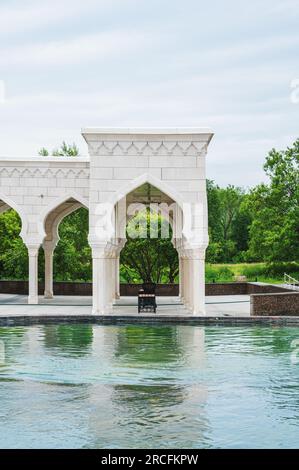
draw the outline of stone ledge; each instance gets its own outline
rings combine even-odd
[[[84,323],[101,324],[115,324],[119,323],[134,324],[183,324],[209,326],[236,326],[236,327],[261,325],[268,326],[276,325],[277,326],[299,326],[299,316],[265,316],[243,317],[236,317],[180,316],[167,317],[162,315],[157,315],[141,316],[137,314],[135,316],[117,315],[107,315],[103,316],[89,315],[52,315],[42,316],[32,315],[0,316],[0,326],[21,326],[41,324],[71,323],[76,324]]]

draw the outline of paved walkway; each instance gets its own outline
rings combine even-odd
[[[92,301],[91,297],[79,296],[58,296],[50,300],[40,297],[40,301],[39,305],[27,305],[27,296],[3,294],[0,294],[0,316],[44,316],[61,315],[65,316],[72,315],[78,316],[91,315],[91,307]],[[246,295],[238,295],[234,296],[210,296],[206,297],[206,316],[250,316],[250,297]],[[180,301],[178,297],[157,297],[157,316],[191,316],[191,314]],[[116,302],[116,304],[113,309],[113,315],[138,316],[152,316],[152,313],[137,314],[137,297],[123,297]]]

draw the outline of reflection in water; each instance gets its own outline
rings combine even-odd
[[[134,365],[147,365],[178,362],[182,355],[182,349],[178,339],[177,330],[170,326],[129,326],[119,328],[117,336],[117,345],[115,353],[115,358],[119,361],[129,362],[134,360]]]
[[[22,338],[25,332],[26,331],[24,327],[20,327],[16,326],[17,327],[0,327],[0,339],[3,340],[9,341],[10,338],[13,338],[15,341],[15,338]]]
[[[44,344],[46,348],[51,348],[60,350],[60,352],[65,352],[77,356],[83,355],[89,352],[89,347],[92,345],[93,335],[92,325],[84,324],[69,325],[65,324],[66,325],[48,325],[44,327]]]
[[[126,407],[137,415],[144,415],[144,407],[146,407],[148,413],[151,417],[156,416],[160,421],[162,417],[157,414],[157,412],[166,405],[172,407],[182,403],[186,397],[186,391],[183,386],[171,385],[126,385],[118,385],[113,387],[113,391],[112,400],[119,405]]]
[[[291,338],[298,338],[298,334],[295,327],[295,329],[276,327],[271,327],[266,338],[265,339],[264,328],[262,327],[257,327],[249,330],[250,335],[254,340],[254,344],[257,348],[257,353],[262,353],[260,352],[272,354],[273,352],[281,354],[286,352],[289,353],[290,347]]]
[[[299,402],[298,398],[299,366],[290,363],[291,341],[299,336],[298,328],[229,328],[164,325],[108,326],[74,325],[55,325],[0,329],[0,336],[5,348],[5,362],[0,369],[0,418],[2,425],[0,432],[0,447],[37,447],[134,448],[279,447],[296,447],[299,439]]]
[[[113,390],[96,386],[90,388],[90,401],[93,407],[93,412],[90,416],[88,434],[91,438],[88,447],[99,448],[173,448],[210,447],[209,432],[209,425],[205,410],[205,405],[207,394],[200,386],[190,386],[166,385],[161,386],[141,385],[113,385]],[[104,414],[102,404],[105,400],[105,410]]]
[[[14,350],[22,348],[24,339],[24,335],[26,330],[22,327],[0,327],[0,368],[5,368],[8,362],[12,360]]]

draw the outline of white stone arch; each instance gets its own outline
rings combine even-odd
[[[17,204],[9,197],[1,192],[0,193],[0,200],[1,200],[9,207],[5,210],[11,209],[10,208],[16,211],[19,216],[21,220],[22,227],[19,235],[23,240],[25,244],[26,239],[26,235],[28,227],[28,219],[26,214],[21,207]]]
[[[59,226],[63,219],[80,208],[85,207],[79,202],[74,202],[71,207],[62,208],[62,210],[56,215],[55,215],[51,221],[51,230],[49,231],[46,230],[46,235],[43,243],[51,242],[56,244],[54,245],[56,245],[60,238],[58,232]],[[51,211],[46,218],[44,223],[46,223],[48,218],[51,214]],[[60,206],[62,205],[63,207],[63,202]],[[59,206],[56,207],[59,208]],[[47,229],[47,227],[44,228]]]
[[[114,206],[114,207],[129,194],[133,191],[137,189],[141,186],[147,183],[153,186],[159,190],[171,199],[178,207],[182,217],[178,217],[179,223],[175,222],[175,215],[173,219],[169,216],[169,222],[173,230],[173,239],[174,237],[174,225],[177,224],[176,227],[180,226],[178,230],[182,233],[183,225],[183,213],[184,203],[182,195],[168,184],[149,173],[144,173],[127,183],[120,187],[120,189],[114,193],[107,202]],[[128,221],[128,218],[124,224],[125,218],[118,222],[124,227]]]
[[[119,190],[114,193],[108,201],[114,205],[116,205],[119,201],[125,197],[131,192],[143,185],[147,183],[155,187],[168,196],[175,202],[178,204],[182,211],[183,211],[184,202],[183,198],[179,192],[174,189],[168,184],[162,180],[157,178],[150,173],[144,173],[122,186],[121,186]]]
[[[89,209],[89,201],[78,193],[74,191],[70,191],[57,198],[44,208],[44,209],[40,214],[38,224],[38,230],[42,240],[46,237],[45,224],[48,216],[56,209],[64,203],[71,199],[73,199],[87,209]],[[58,225],[66,215],[70,215],[67,213],[60,219]],[[79,207],[76,208],[75,210]],[[69,212],[70,213],[73,211]]]
[[[75,192],[72,191],[56,199],[44,209],[40,216],[39,225],[39,231],[43,238],[43,246],[45,257],[45,293],[44,291],[45,298],[53,298],[53,257],[55,248],[59,240],[58,228],[63,219],[80,208],[83,207],[87,209],[89,208],[88,200],[79,195]],[[72,204],[68,206],[68,201],[72,201]]]

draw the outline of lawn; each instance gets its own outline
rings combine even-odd
[[[256,281],[272,283],[283,283],[284,277],[284,272],[299,280],[299,264],[295,262],[290,262],[286,263],[280,262],[282,263],[274,263],[270,265],[265,263],[249,263],[227,264],[206,264],[206,282],[224,282],[235,281],[238,276],[245,276],[247,281]]]

